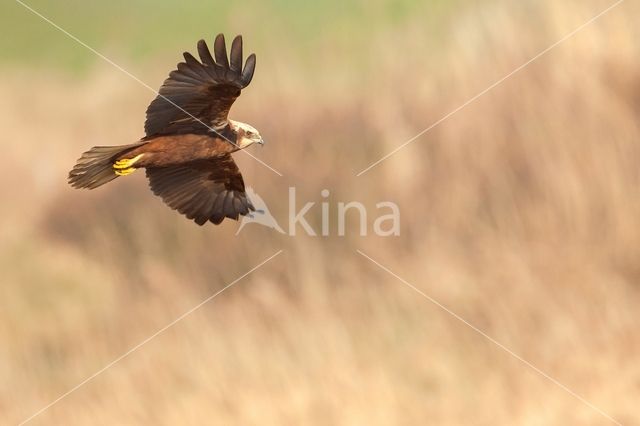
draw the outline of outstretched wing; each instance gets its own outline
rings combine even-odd
[[[226,126],[228,113],[233,103],[244,87],[248,86],[254,74],[256,59],[254,54],[249,55],[243,69],[242,37],[238,36],[233,40],[229,60],[227,53],[224,36],[220,33],[214,41],[214,60],[204,40],[200,40],[197,47],[201,62],[187,52],[183,53],[186,62],[180,62],[159,90],[159,94],[148,107],[145,125],[146,136],[166,134],[191,133],[206,133],[212,128],[220,130]]]
[[[237,220],[240,215],[245,215],[255,210],[246,194],[242,176],[231,155],[227,154],[219,158],[210,160],[199,160],[175,166],[152,168],[146,168],[146,174],[150,183],[151,190],[157,195],[161,197],[166,204],[200,225],[210,221],[215,224],[221,223],[225,217]]]

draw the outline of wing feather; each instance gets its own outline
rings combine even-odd
[[[214,57],[203,39],[196,44],[200,61],[189,52],[184,52],[184,62],[178,63],[176,69],[170,72],[169,76],[160,89],[159,94],[151,103],[147,109],[147,116],[145,124],[145,132],[147,136],[188,133],[207,133],[213,129],[221,129],[228,125],[228,113],[235,100],[240,94],[242,89],[248,86],[253,76],[256,61],[254,53],[249,56],[243,68],[243,59],[242,36],[237,36],[233,41],[230,54],[231,61],[227,55],[225,40],[223,35],[219,33],[214,42]]]
[[[229,68],[229,63],[227,55],[227,52],[224,35],[222,34],[218,34],[214,42],[214,52],[216,60],[216,63],[224,68]]]
[[[243,50],[242,36],[238,36],[233,40],[230,55],[230,68],[233,72],[238,73],[242,72]]]
[[[147,168],[146,172],[152,192],[162,198],[165,203],[201,226],[208,221],[218,224],[226,217],[236,220],[241,216],[255,210],[245,191],[244,182],[241,174],[231,156],[227,154],[219,158],[210,160],[200,160],[180,165],[167,167]]]
[[[256,58],[255,54],[251,54],[247,59],[244,69],[241,76],[242,83],[245,87],[249,85],[253,77],[255,69],[256,62]]]
[[[213,67],[215,63],[213,59],[206,43],[205,40],[201,40],[197,43],[197,47],[200,58],[203,64]]]

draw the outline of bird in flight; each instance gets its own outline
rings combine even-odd
[[[219,34],[214,41],[214,60],[205,41],[200,39],[197,46],[200,62],[188,52],[183,53],[185,61],[178,63],[177,69],[171,72],[146,111],[145,137],[131,145],[93,147],[82,155],[69,174],[69,184],[76,188],[94,189],[121,176],[129,175],[139,168],[145,168],[151,190],[173,209],[202,225],[209,221],[218,225],[226,218],[238,220],[239,215],[246,215],[255,210],[246,193],[243,177],[230,154],[254,144],[265,144],[259,132],[250,125],[227,118],[230,108],[243,89],[251,83],[256,63],[255,53],[249,56],[243,66],[242,36],[234,38],[228,58],[224,35]]]

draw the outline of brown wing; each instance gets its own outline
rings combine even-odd
[[[248,86],[254,74],[256,59],[254,53],[249,56],[243,69],[242,36],[237,36],[233,41],[229,60],[226,49],[224,36],[220,33],[216,38],[214,44],[215,62],[204,40],[198,41],[198,50],[201,62],[187,52],[183,54],[186,62],[180,62],[159,90],[159,94],[148,107],[145,130],[147,136],[182,133],[205,133],[210,131],[210,127],[221,131],[227,124],[227,116],[232,105],[244,87]]]
[[[245,188],[242,176],[231,156],[227,154],[217,159],[209,160],[200,160],[176,166],[152,168],[146,168],[146,174],[150,183],[151,190],[157,195],[161,197],[166,204],[200,225],[210,221],[215,224],[221,223],[225,217],[237,220],[240,215],[245,215],[255,210],[245,192]]]

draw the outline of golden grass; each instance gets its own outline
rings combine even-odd
[[[2,94],[3,166],[0,170],[0,264],[2,271],[0,322],[0,423],[18,423],[279,249],[284,253],[36,418],[33,424],[546,424],[608,424],[608,420],[530,369],[356,253],[359,248],[624,424],[639,424],[640,370],[639,297],[640,214],[639,35],[634,19],[640,8],[627,2],[367,174],[357,178],[355,174],[606,7],[607,2],[500,2],[462,10],[435,41],[418,19],[373,40],[364,64],[350,64],[339,50],[322,49],[321,63],[309,65],[294,57],[264,53],[254,82],[231,113],[234,117],[254,124],[270,143],[252,152],[285,174],[280,178],[241,153],[235,154],[247,181],[267,202],[274,216],[286,224],[288,186],[297,185],[299,199],[321,201],[320,189],[331,189],[331,202],[395,200],[403,211],[401,238],[358,237],[356,222],[346,238],[288,237],[251,225],[235,238],[236,223],[199,228],[168,209],[148,191],[141,172],[89,193],[70,189],[65,174],[82,151],[94,145],[130,143],[141,135],[143,115],[150,93],[103,63],[83,81],[36,71],[3,71]],[[153,87],[164,78],[165,62],[142,74]],[[319,224],[319,208],[311,218]]]

